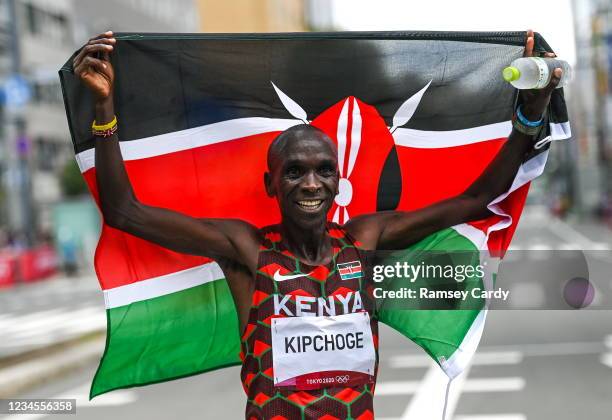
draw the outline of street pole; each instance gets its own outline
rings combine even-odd
[[[5,109],[3,114],[5,130],[5,177],[7,209],[7,213],[10,227],[16,229],[22,236],[26,246],[31,246],[34,241],[35,231],[31,191],[31,185],[28,156],[30,151],[30,146],[26,134],[26,121],[23,114],[22,106],[18,106],[13,109]],[[12,76],[21,75],[21,57],[20,53],[17,5],[16,0],[7,0],[7,5],[10,39],[10,71]]]
[[[608,121],[607,117],[608,113],[607,104],[609,92],[608,79],[608,73],[612,69],[608,69],[607,56],[608,55],[606,37],[608,28],[606,26],[609,10],[604,1],[602,3],[597,4],[593,20],[593,49],[594,53],[593,58],[595,74],[596,106],[596,136],[598,148],[598,159],[600,167],[602,171],[602,183],[601,187],[602,195],[601,209],[604,210],[612,203],[612,190],[609,178],[611,175],[608,137],[609,133]]]

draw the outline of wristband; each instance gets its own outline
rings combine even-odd
[[[538,121],[531,121],[526,118],[522,113],[521,111],[521,107],[520,104],[517,108],[516,113],[517,119],[524,125],[530,127],[538,127],[542,125],[544,120],[544,119],[543,115]]]
[[[117,130],[117,118],[118,117],[114,116],[113,120],[108,123],[104,124],[98,125],[94,119],[91,129],[94,136],[106,138],[112,136]]]
[[[512,124],[515,129],[520,132],[528,136],[537,136],[542,128],[542,125],[534,126],[529,126],[522,123],[519,119],[517,114],[515,114],[512,119]]]

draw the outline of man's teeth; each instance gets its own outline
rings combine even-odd
[[[298,204],[303,207],[310,208],[315,208],[317,207],[321,204],[322,200],[301,200],[303,201],[298,201]]]

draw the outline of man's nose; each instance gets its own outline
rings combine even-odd
[[[314,172],[311,171],[306,174],[302,186],[303,190],[313,193],[319,192],[321,190],[322,186],[321,182],[319,180]]]

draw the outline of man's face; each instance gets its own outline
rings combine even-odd
[[[283,219],[292,221],[304,227],[314,227],[324,223],[338,189],[338,170],[337,153],[334,146],[330,140],[317,133],[313,133],[301,138],[289,140],[281,155],[276,158],[270,173],[266,175],[266,187],[269,195],[277,198]]]

